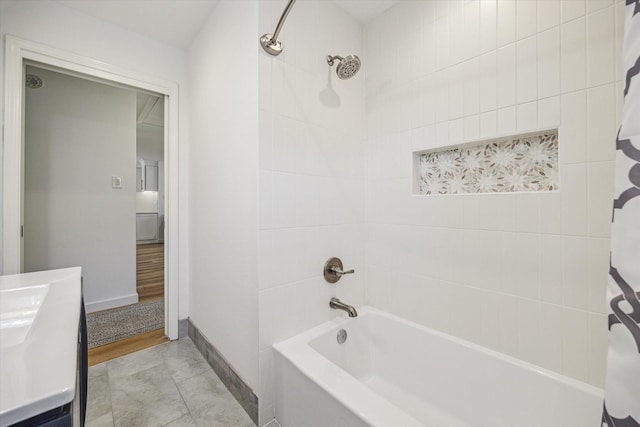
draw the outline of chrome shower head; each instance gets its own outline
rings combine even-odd
[[[361,61],[357,55],[349,55],[345,57],[327,55],[327,62],[330,66],[334,66],[334,61],[337,59],[339,62],[336,69],[336,73],[339,78],[343,80],[349,79],[355,75],[359,70],[361,65]]]

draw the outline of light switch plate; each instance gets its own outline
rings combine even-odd
[[[118,176],[112,176],[112,188],[115,189],[122,189],[122,178]]]

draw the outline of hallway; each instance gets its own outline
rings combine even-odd
[[[154,244],[138,244],[136,247],[136,287],[138,294],[140,303],[155,300],[164,296],[164,243],[156,243]]]
[[[141,305],[164,299],[164,243],[136,245],[136,287],[140,301],[133,306],[120,307],[107,312],[112,312],[129,310],[133,307],[144,307]],[[116,340],[112,342],[90,348],[89,353],[89,362],[91,366],[165,342],[164,327],[153,330],[149,330],[135,335],[125,334],[125,338]],[[157,324],[161,325],[164,320],[158,319]],[[123,329],[113,325],[113,329]],[[94,323],[89,321],[90,329]],[[124,329],[133,329],[130,326]],[[114,315],[113,319],[118,319]]]

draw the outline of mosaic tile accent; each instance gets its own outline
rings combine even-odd
[[[418,190],[421,195],[442,194],[490,193],[549,191],[558,190],[559,175],[558,170],[558,141],[556,132],[547,131],[543,133],[533,135],[517,136],[484,142],[472,145],[446,149],[437,151],[415,153],[419,156],[418,171]]]

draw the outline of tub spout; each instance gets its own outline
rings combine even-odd
[[[355,308],[342,302],[337,298],[333,297],[330,301],[329,306],[334,309],[338,309],[347,312],[349,317],[355,317],[359,316]]]

